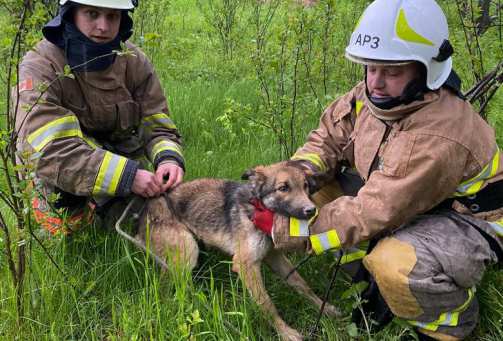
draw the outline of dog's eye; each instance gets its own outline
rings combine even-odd
[[[284,184],[277,188],[278,191],[283,192],[287,192],[289,191],[289,187],[288,184]]]

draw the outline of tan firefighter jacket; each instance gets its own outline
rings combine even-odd
[[[75,73],[73,77],[64,76],[66,61],[62,50],[47,40],[43,40],[25,56],[20,66],[18,112],[16,118],[16,129],[18,133],[18,149],[24,162],[36,162],[36,176],[47,184],[76,195],[98,197],[123,196],[129,194],[138,165],[136,160],[145,154],[155,166],[167,159],[175,160],[183,167],[183,158],[180,137],[169,115],[166,100],[159,81],[144,53],[130,43],[125,44],[132,53],[117,56],[113,65],[104,71]],[[17,103],[14,97],[13,106]]]
[[[316,251],[322,251],[328,248],[351,247],[380,233],[397,227],[411,220],[414,216],[428,211],[450,197],[473,195],[489,183],[503,179],[503,165],[493,129],[473,110],[469,104],[445,89],[428,92],[422,101],[417,101],[385,111],[375,107],[367,98],[364,83],[360,83],[348,93],[332,103],[323,114],[318,128],[309,134],[307,142],[295,154],[292,159],[308,161],[321,172],[330,174],[343,164],[356,169],[365,182],[356,197],[342,196],[322,208],[316,221],[310,228],[312,248]]]

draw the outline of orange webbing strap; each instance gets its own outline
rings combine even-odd
[[[88,223],[91,223],[93,219],[95,206],[91,203],[86,207],[71,215],[65,216],[58,216],[47,207],[41,203],[39,198],[35,197],[32,201],[32,205],[35,221],[48,231],[53,235],[62,232],[64,235],[68,235],[80,229]]]

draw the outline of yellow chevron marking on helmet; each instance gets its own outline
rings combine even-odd
[[[405,12],[402,7],[399,13],[397,22],[395,28],[397,36],[403,40],[416,43],[434,46],[434,43],[419,34],[412,29],[408,23],[405,16]]]

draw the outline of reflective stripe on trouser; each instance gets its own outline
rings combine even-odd
[[[70,215],[66,214],[63,208],[61,216],[51,210],[49,206],[44,201],[36,197],[32,201],[32,205],[35,221],[48,231],[53,235],[60,233],[67,235],[84,227],[93,221],[94,205],[90,204],[86,207]]]
[[[497,260],[488,243],[478,231],[468,223],[456,217],[457,213],[449,212],[441,215],[428,215],[420,216],[410,223],[394,232],[393,236],[382,239],[370,253],[362,260],[365,266],[375,279],[383,297],[393,313],[397,316],[424,330],[439,334],[435,338],[443,334],[451,337],[464,338],[472,332],[478,320],[478,303],[473,294],[475,285],[481,280],[487,264]],[[487,231],[489,223],[473,218],[469,218],[471,222]]]

